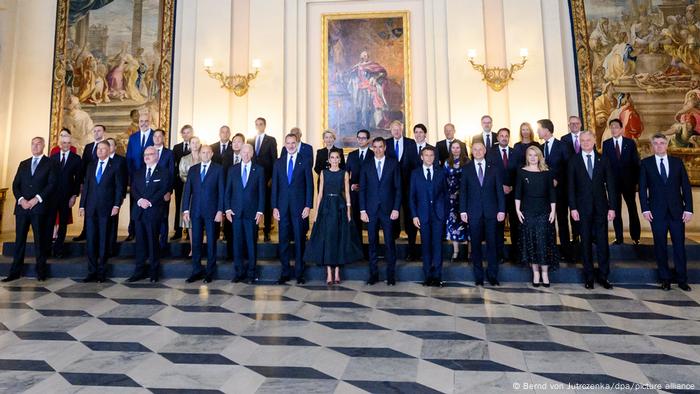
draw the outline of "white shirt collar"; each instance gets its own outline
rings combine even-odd
[[[41,159],[43,156],[43,154],[36,156],[32,155],[33,159]]]
[[[667,159],[668,155],[667,154],[662,156],[658,155],[655,154],[655,157],[657,162],[661,159],[663,159],[667,161],[668,161]]]
[[[150,134],[151,130],[152,129],[149,129],[145,131],[140,130],[142,131],[140,131],[142,135],[147,136]]]
[[[386,158],[386,156],[384,156],[380,159],[381,158],[377,158],[377,156],[374,156],[375,165],[380,162],[384,161]]]
[[[157,166],[157,163],[150,166],[147,166],[146,169],[148,169],[146,170],[151,169],[152,173],[154,171]]]
[[[617,137],[612,136],[613,141],[617,141],[620,145],[623,141],[623,136],[621,135]]]
[[[485,158],[484,158],[480,160],[474,159],[474,163],[478,168],[479,163],[481,163],[485,164]]]
[[[583,151],[583,149],[582,148],[580,152],[583,158],[586,159],[589,154],[595,157],[595,150],[593,150],[587,153]]]
[[[424,141],[421,143],[416,142],[417,147],[420,149],[420,148],[424,148],[427,144],[427,143],[428,142]]]
[[[114,157],[115,155],[115,153],[111,154],[109,156],[110,159]]]
[[[360,153],[366,153],[369,148],[370,147],[360,148],[362,147],[358,148]]]
[[[201,162],[199,163],[203,166],[206,166],[207,168],[211,165],[212,161],[210,160],[211,161],[204,163],[206,162]]]
[[[423,165],[422,167],[423,167],[424,172],[428,170],[429,168],[432,172],[433,169],[433,166],[432,165],[430,166]]]

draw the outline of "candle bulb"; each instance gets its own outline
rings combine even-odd
[[[528,49],[526,48],[521,48],[520,51],[520,56],[523,57],[527,57],[528,55]]]
[[[204,61],[204,67],[208,69],[213,67],[213,59],[211,58],[205,58]]]
[[[477,54],[475,49],[469,49],[468,51],[468,55],[469,59],[474,59],[476,57],[476,53]]]
[[[261,60],[259,59],[253,59],[252,63],[252,67],[255,69],[257,69],[261,68]]]

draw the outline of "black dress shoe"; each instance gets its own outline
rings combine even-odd
[[[192,275],[188,278],[186,280],[187,283],[192,283],[196,281],[200,280],[204,278],[204,274],[200,272],[201,273],[194,274]]]
[[[482,280],[476,280],[475,282],[475,286],[482,286],[483,288],[484,284],[484,281]]]
[[[500,286],[500,282],[495,278],[488,278],[488,280],[492,287],[493,286]]]
[[[256,283],[258,281],[254,278],[249,278],[245,280],[245,283],[249,285],[252,285]]]
[[[613,288],[612,284],[606,279],[600,279],[598,283],[606,289],[609,290]]]
[[[106,276],[103,274],[98,274],[96,280],[97,283],[102,283],[106,282]]]
[[[670,282],[666,281],[663,281],[661,284],[661,289],[665,291],[670,291],[671,287]]]
[[[686,283],[680,283],[679,282],[678,287],[684,291],[688,292],[691,291],[691,287]]]
[[[43,282],[47,280],[47,274],[45,273],[41,273],[37,274],[37,279],[39,282]]]
[[[139,273],[134,273],[132,276],[127,279],[127,282],[131,283],[139,281],[145,279],[147,276],[145,274]]]
[[[377,283],[378,281],[378,277],[376,276],[370,276],[366,283],[368,285],[373,285]]]
[[[590,281],[586,281],[585,284],[585,288],[588,289],[594,289],[594,283],[591,279]]]
[[[176,231],[173,236],[169,238],[170,241],[174,241],[182,239],[182,232],[180,231]]]
[[[635,245],[639,245],[640,244],[640,240],[636,239],[638,240],[633,240],[633,244]]]
[[[271,238],[269,234],[265,234],[264,237],[264,242],[269,243],[267,242],[271,242]]]
[[[439,279],[434,279],[433,284],[434,287],[445,287],[446,283],[443,281]]]
[[[396,284],[396,283],[395,279],[391,278],[393,279],[387,279],[387,285],[390,286],[395,286]]]
[[[89,275],[83,279],[82,280],[83,284],[84,283],[96,282],[98,277],[96,274],[91,274]]]
[[[124,240],[124,242],[129,242],[134,240],[134,235],[131,235],[131,234],[127,236]]]
[[[155,277],[150,277],[150,283],[157,283],[159,279],[157,276],[153,276]]]
[[[426,287],[433,286],[433,282],[434,283],[432,279],[427,279],[422,282],[422,286]]]
[[[277,284],[279,285],[283,285],[287,283],[290,279],[288,276],[282,276],[278,279]]]
[[[80,234],[72,239],[72,241],[76,242],[85,241],[86,239],[86,235],[83,233]]]
[[[298,285],[302,285],[306,283],[305,279],[303,278],[297,278],[296,280],[296,284]]]
[[[619,245],[623,244],[623,241],[620,239],[615,239],[613,242],[614,245]]]
[[[203,280],[204,283],[211,283],[213,280],[213,275],[206,275]]]
[[[0,281],[5,283],[13,281],[18,279],[21,277],[18,275],[9,275]]]
[[[232,280],[231,282],[234,283],[239,283],[243,281],[244,279],[243,277],[239,276],[235,276]]]

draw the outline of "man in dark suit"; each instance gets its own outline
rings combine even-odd
[[[255,237],[258,227],[262,221],[265,208],[265,190],[264,169],[260,166],[252,163],[254,149],[252,145],[244,144],[240,151],[242,161],[229,169],[226,186],[225,201],[226,217],[232,224],[235,243],[233,248],[234,260],[234,276],[232,282],[237,283],[244,280],[249,284],[254,284],[256,280],[256,242]],[[245,266],[242,259],[245,254],[249,259]]]
[[[358,145],[359,148],[349,153],[346,165],[346,169],[350,174],[350,187],[351,209],[351,216],[359,235],[359,239],[362,240],[362,222],[360,216],[359,200],[360,182],[360,174],[362,167],[365,163],[371,162],[374,155],[373,151],[369,149],[370,139],[370,135],[369,131],[365,129],[361,129],[356,134]]]
[[[608,280],[609,270],[608,221],[613,221],[615,214],[615,200],[616,190],[614,178],[610,164],[606,157],[601,157],[595,149],[595,136],[589,131],[583,131],[579,136],[581,153],[573,155],[568,164],[568,189],[569,205],[573,220],[579,223],[580,227],[585,287],[593,290],[595,276],[592,258],[592,245],[595,239],[598,264],[598,271],[597,280],[606,289],[613,288]]]
[[[505,218],[505,200],[503,188],[502,171],[496,167],[487,163],[485,159],[486,147],[481,141],[477,141],[472,144],[471,149],[474,159],[463,168],[460,185],[460,216],[462,221],[469,224],[471,243],[472,241],[471,256],[476,286],[484,286],[484,274],[482,264],[482,240],[486,240],[486,254],[488,265],[486,276],[492,286],[500,285],[497,276],[498,272],[497,245],[496,241],[498,222],[502,222]]]
[[[240,133],[236,133],[233,137],[231,143],[231,149],[230,154],[225,155],[222,160],[222,165],[227,174],[233,165],[239,164],[242,160],[241,155],[241,151],[242,147],[245,143],[245,138],[244,134]]]
[[[403,131],[404,125],[398,121],[393,121],[390,125],[391,137],[386,139],[386,156],[398,161],[401,174],[401,185],[402,207],[401,214],[404,230],[406,231],[408,242],[408,247],[406,261],[417,260],[416,239],[417,229],[413,226],[409,203],[410,193],[410,182],[412,171],[420,165],[420,161],[415,140],[404,136]],[[397,219],[394,223],[393,234],[396,240],[398,238],[401,230],[400,222]]]
[[[230,155],[232,151],[232,147],[230,139],[231,135],[230,128],[225,125],[220,127],[219,134],[219,141],[211,145],[213,153],[212,162],[219,164],[223,164],[223,159],[226,155]]]
[[[310,161],[310,166],[314,169],[314,156],[313,147],[309,144],[302,142],[302,133],[299,127],[293,127],[288,133],[293,134],[298,137],[297,138],[299,144],[298,151],[300,155]],[[282,149],[279,156],[286,159],[287,153],[286,149]]]
[[[118,170],[121,176],[122,182],[122,205],[123,203],[123,199],[127,196],[128,178],[128,171],[125,157],[116,153],[116,140],[110,137],[105,140],[110,146],[109,158],[110,164]],[[108,251],[108,255],[112,256],[116,255],[118,249],[117,240],[118,235],[119,213],[110,217],[108,221],[110,226],[108,234],[110,240],[108,244],[109,249]]]
[[[150,117],[148,113],[141,113],[139,116],[139,131],[134,133],[129,137],[126,154],[126,158],[129,177],[130,179],[143,165],[143,153],[146,147],[153,146],[153,131],[150,126]],[[128,235],[125,240],[126,242],[134,240],[134,222],[130,218]],[[134,206],[135,202],[130,194],[130,206]]]
[[[450,153],[452,141],[458,140],[463,152],[467,152],[466,144],[462,142],[455,138],[455,126],[451,123],[444,124],[443,131],[446,138],[436,143],[436,147],[438,150],[439,163],[442,167],[449,157]]]
[[[180,131],[183,141],[175,145],[172,149],[176,174],[173,184],[174,186],[173,190],[175,197],[175,210],[178,215],[181,211],[182,196],[184,184],[178,175],[180,160],[191,152],[190,139],[195,135],[191,125],[184,125]],[[176,217],[174,221],[174,235],[169,239],[172,241],[180,240],[182,237],[183,230],[181,226],[181,221]]]
[[[169,209],[176,172],[174,161],[174,156],[172,151],[164,146],[165,131],[161,129],[157,129],[153,131],[154,147],[157,153],[157,166],[167,173],[167,179],[170,189],[165,193],[163,198],[166,208],[161,216],[161,226],[159,230],[160,246],[161,252],[168,253],[168,231]]]
[[[280,158],[275,162],[271,185],[272,193],[271,200],[274,218],[278,221],[279,229],[279,255],[283,270],[277,284],[284,284],[290,280],[291,270],[289,263],[289,253],[290,231],[294,237],[295,275],[297,284],[305,284],[303,254],[306,241],[304,231],[304,221],[309,215],[313,202],[313,195],[314,189],[312,171],[309,161],[302,157],[297,151],[297,137],[288,133],[285,137],[285,147],[287,151],[287,158]]]
[[[183,193],[182,209],[183,213],[183,220],[191,223],[192,251],[192,273],[186,283],[191,283],[203,278],[205,283],[210,283],[213,279],[215,273],[217,258],[217,246],[218,233],[215,224],[222,221],[224,208],[225,180],[222,166],[212,162],[213,151],[211,147],[203,144],[200,150],[200,163],[194,165],[189,169]],[[201,267],[201,258],[203,243],[203,234],[206,229],[207,239],[207,260],[206,271]]]
[[[257,164],[263,167],[265,175],[266,185],[266,212],[264,212],[264,242],[270,242],[271,222],[272,215],[271,212],[272,207],[271,200],[271,183],[273,168],[278,157],[277,144],[275,138],[267,135],[265,132],[266,124],[266,120],[261,117],[256,119],[255,123],[257,134],[255,138],[248,140],[248,143],[254,146],[254,156],[253,161]]]
[[[133,275],[126,281],[133,282],[146,278],[147,274],[145,263],[147,258],[151,264],[148,273],[151,283],[157,282],[159,275],[160,241],[160,232],[162,225],[162,218],[166,216],[168,204],[164,197],[172,190],[171,173],[167,167],[161,167],[158,158],[158,151],[155,146],[146,148],[144,152],[144,166],[137,171],[131,181],[131,192],[136,203],[130,211],[135,224],[136,242],[136,260]]]
[[[103,125],[99,124],[94,126],[92,130],[93,133],[94,141],[85,145],[82,155],[82,171],[80,177],[81,181],[81,185],[88,167],[92,161],[96,160],[96,147],[99,142],[105,139],[106,127]],[[86,237],[85,233],[87,220],[85,218],[81,232],[78,236],[73,238],[73,242],[84,241]]]
[[[507,128],[500,128],[497,134],[497,138],[498,144],[492,147],[486,157],[488,163],[494,167],[500,169],[502,173],[503,187],[506,205],[506,209],[510,230],[511,251],[510,255],[510,259],[513,263],[519,261],[517,246],[520,234],[520,222],[515,210],[515,201],[513,189],[515,182],[517,171],[524,159],[519,157],[512,148],[509,147],[510,130]],[[503,261],[505,234],[505,220],[498,223],[497,229],[497,250],[499,262]]]
[[[16,202],[14,210],[15,220],[15,246],[13,260],[8,276],[1,281],[8,282],[21,278],[25,255],[27,235],[31,224],[34,238],[37,280],[42,281],[47,279],[48,274],[47,259],[50,247],[50,229],[55,220],[55,216],[51,217],[52,207],[50,202],[53,197],[58,179],[58,168],[53,161],[44,155],[45,141],[42,137],[34,137],[31,142],[32,157],[21,162],[13,181],[12,187]]]
[[[59,170],[59,180],[56,182],[54,212],[50,217],[57,217],[58,223],[58,227],[57,236],[53,244],[53,248],[52,253],[54,257],[63,258],[63,251],[68,223],[71,216],[72,208],[80,194],[80,190],[82,170],[82,164],[80,156],[70,151],[71,145],[71,134],[66,135],[61,136],[59,141],[60,151],[51,156],[51,159]]]
[[[376,137],[371,144],[375,155],[369,162],[365,162],[361,169],[360,176],[359,201],[361,220],[367,224],[369,249],[369,276],[367,284],[372,285],[379,281],[378,264],[379,229],[380,225],[383,232],[385,247],[385,260],[387,267],[387,284],[391,286],[395,284],[396,248],[392,222],[398,219],[401,202],[401,172],[398,161],[385,155],[386,141],[380,137]]]
[[[111,231],[110,218],[117,215],[123,200],[123,184],[124,180],[119,170],[109,157],[110,145],[107,141],[101,141],[96,148],[97,159],[91,163],[86,172],[80,203],[80,215],[87,218],[87,236],[88,274],[83,282],[104,282],[106,277],[106,266],[110,250]]]
[[[427,140],[427,128],[423,123],[419,123],[413,126],[413,133],[414,139],[416,143],[417,156],[415,157],[420,161],[416,164],[416,168],[420,166],[422,161],[421,154],[422,150],[426,147],[431,147]],[[437,161],[435,165],[439,164]]]
[[[554,126],[550,119],[542,119],[537,122],[538,126],[537,132],[540,139],[543,141],[542,148],[545,161],[554,178],[554,185],[556,193],[557,228],[563,257],[569,261],[573,261],[574,257],[574,253],[570,238],[569,225],[569,217],[568,198],[567,194],[568,188],[566,180],[568,162],[570,155],[570,151],[567,146],[553,136]]]
[[[571,115],[568,119],[568,128],[569,132],[560,139],[567,151],[567,157],[570,158],[577,154],[579,154],[581,150],[581,146],[580,137],[582,125],[581,119],[575,115]],[[575,250],[580,242],[580,238],[579,223],[573,220],[573,219],[570,215],[569,220],[571,228],[572,252]]]
[[[444,238],[446,221],[449,211],[449,194],[446,176],[442,167],[435,164],[436,150],[430,146],[421,151],[422,165],[414,170],[411,181],[410,203],[413,224],[419,229],[422,242],[422,253],[424,277],[423,286],[444,286],[442,279],[442,243]]]
[[[651,139],[652,148],[654,155],[642,160],[641,164],[639,182],[639,189],[641,209],[644,217],[651,225],[654,243],[654,248],[661,288],[665,290],[670,290],[670,283],[673,278],[668,265],[667,242],[667,236],[669,232],[671,237],[675,272],[678,287],[685,291],[692,290],[687,282],[687,265],[685,247],[685,224],[691,221],[693,214],[693,203],[691,187],[685,166],[681,160],[667,154],[668,142],[665,134],[657,133]]]
[[[483,115],[481,118],[481,124],[482,132],[472,137],[472,146],[474,142],[481,141],[484,145],[486,149],[486,155],[493,146],[497,145],[497,133],[491,131],[493,126],[493,121],[490,115]]]
[[[618,119],[611,119],[608,124],[611,131],[612,137],[603,142],[603,156],[607,158],[611,165],[616,185],[616,195],[611,197],[615,200],[616,213],[613,225],[615,232],[615,239],[614,243],[618,245],[623,243],[623,227],[621,211],[622,199],[624,199],[628,211],[630,236],[635,245],[639,244],[641,233],[640,221],[637,211],[636,196],[639,177],[639,156],[636,144],[632,139],[623,136],[622,122]]]

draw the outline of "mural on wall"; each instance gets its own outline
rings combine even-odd
[[[389,137],[389,124],[395,120],[411,125],[410,86],[409,17],[407,10],[398,12],[326,14],[322,15],[323,43],[322,53],[323,91],[323,129],[333,129],[337,135],[338,146],[353,147],[356,143],[355,135],[360,128],[369,130],[372,136]]]
[[[696,1],[680,0],[570,0],[579,84],[579,95],[582,113],[587,128],[595,131],[598,143],[611,136],[607,124],[610,119],[618,118],[622,121],[625,136],[635,139],[643,155],[651,154],[648,141],[653,134],[661,132],[669,137],[670,153],[683,158],[693,184],[700,185],[700,46],[700,21]]]
[[[92,126],[100,123],[107,128],[107,135],[116,139],[118,144],[118,151],[125,151],[128,136],[138,129],[139,114],[148,114],[153,128],[162,128],[169,133],[175,0],[58,0],[50,133],[50,146],[56,145],[60,129],[67,126],[72,132],[74,146],[81,152],[83,146],[92,141]]]

